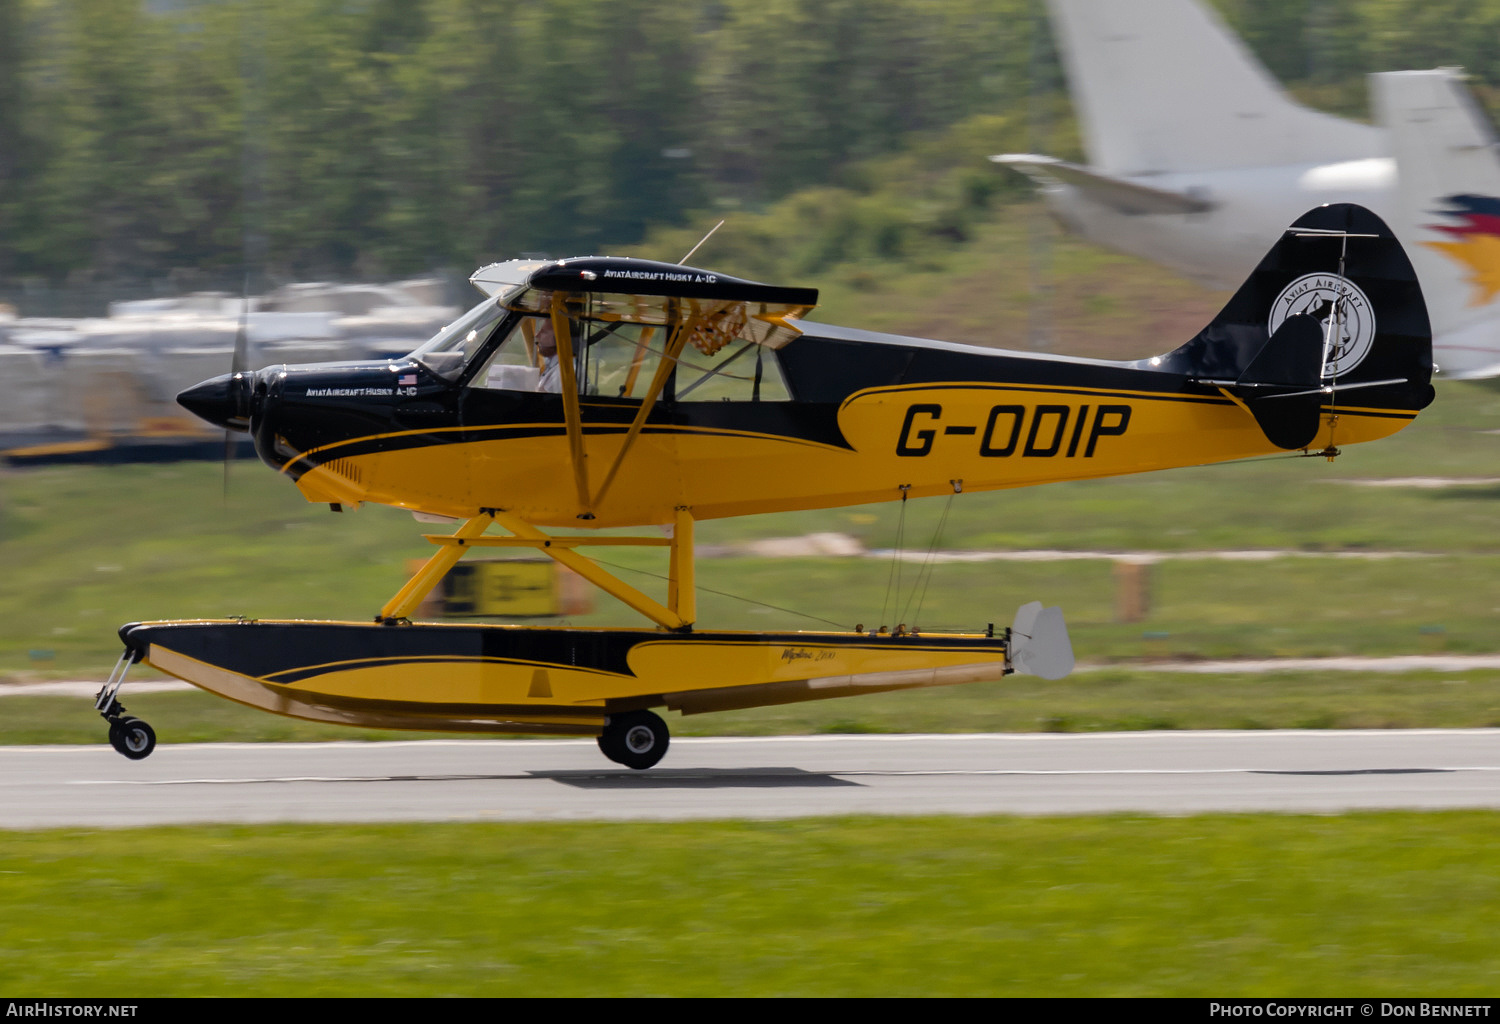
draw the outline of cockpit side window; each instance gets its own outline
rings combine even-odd
[[[581,396],[642,401],[662,360],[670,328],[619,321],[608,321],[569,319],[574,355],[574,376]],[[696,346],[686,345],[676,364],[675,387],[667,389],[667,397],[691,401],[786,401],[789,395],[774,353],[743,339],[706,355]],[[474,371],[467,376],[468,386],[484,389],[560,393],[562,380],[550,316],[521,315],[502,328],[506,335],[498,343],[492,342],[477,356]]]
[[[640,401],[648,391],[661,359],[665,336],[664,330],[657,327],[628,323],[585,322],[587,343],[581,354],[580,393],[584,395]]]
[[[540,391],[557,389],[543,386],[544,372],[549,363],[539,349],[549,348],[550,328],[541,317],[523,316],[517,318],[509,327],[503,339],[483,356],[483,363],[469,379],[469,386],[488,390]]]
[[[633,324],[570,320],[574,353],[574,374],[581,395],[640,400],[646,391],[660,361],[661,329]],[[469,386],[490,389],[560,393],[562,381],[551,319],[544,316],[522,316],[511,326],[503,340],[489,351],[484,364],[470,377]]]

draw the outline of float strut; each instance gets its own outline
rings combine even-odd
[[[452,536],[461,543],[444,544],[381,610],[375,621],[384,623],[398,622],[408,618],[467,550],[462,541],[480,537],[494,520],[493,512],[487,511],[465,521]]]

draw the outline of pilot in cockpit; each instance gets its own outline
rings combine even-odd
[[[543,317],[535,335],[535,342],[538,354],[542,357],[542,371],[536,387],[539,392],[561,393],[561,382],[556,340],[551,320]]]

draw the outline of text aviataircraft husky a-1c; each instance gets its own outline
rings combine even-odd
[[[144,758],[156,742],[149,725],[126,715],[116,696],[129,664],[139,661],[250,707],[316,721],[394,728],[595,735],[608,758],[637,769],[658,762],[669,735],[654,706],[694,713],[997,678],[1014,671],[1057,679],[1072,670],[1073,654],[1060,610],[1024,605],[1008,630],[956,634],[897,629],[773,633],[695,630],[694,525],[698,520],[1033,485],[1300,451],[1322,455],[1397,432],[1432,400],[1429,320],[1410,262],[1386,225],[1362,207],[1318,207],[1287,231],[1211,325],[1167,355],[1131,362],[1026,354],[803,323],[816,291],[757,284],[683,266],[614,257],[492,264],[472,278],[488,297],[404,360],[272,367],[214,378],[180,395],[181,404],[218,425],[250,431],[261,459],[293,480],[309,501],[341,506],[373,501],[459,522],[451,534],[428,536],[438,550],[371,622],[233,620],[132,623],[120,629],[126,650],[96,702],[121,753]],[[651,620],[639,629],[414,623],[407,618],[466,550],[487,546],[536,549],[568,567]],[[622,582],[585,553],[598,544],[668,547],[669,581],[664,604]],[[556,534],[555,528],[660,527],[671,535]]]

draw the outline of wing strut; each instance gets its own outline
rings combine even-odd
[[[586,454],[584,443],[570,323],[565,310],[566,293],[554,292],[551,298],[550,313],[556,345],[567,434],[579,504],[582,510],[578,518],[592,519],[587,475]]]
[[[452,536],[453,544],[440,548],[382,609],[376,617],[377,622],[399,621],[406,619],[462,556],[465,550],[464,541],[476,538],[483,534],[493,520],[488,514],[482,514],[464,522]]]
[[[592,508],[601,506],[604,498],[672,372],[676,367],[678,359],[694,325],[692,320],[681,322],[671,335],[651,381],[619,450],[605,477],[593,499]]]
[[[691,317],[680,321],[670,335],[664,351],[621,446],[597,492],[590,496],[585,447],[570,325],[565,306],[566,294],[559,292],[552,295],[550,313],[557,344],[562,394],[569,449],[580,508],[579,519],[594,519],[593,510],[599,507],[676,366],[682,350],[698,324],[699,317]],[[643,336],[633,361],[628,386],[632,387],[645,353],[646,340]]]

